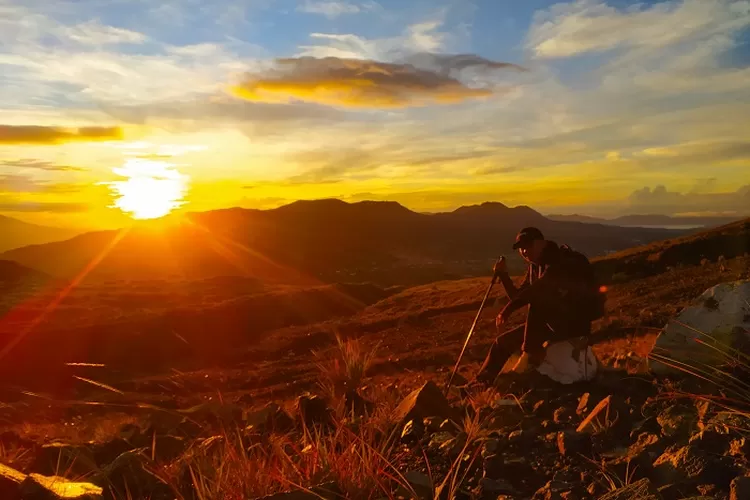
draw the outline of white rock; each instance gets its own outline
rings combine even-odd
[[[730,347],[736,348],[750,340],[750,281],[737,281],[717,285],[707,290],[690,305],[668,323],[657,338],[652,353],[653,357],[664,356],[671,360],[695,366],[697,362],[713,365],[726,359],[716,348],[723,349]],[[679,370],[651,358],[650,369],[656,373],[671,373]],[[709,343],[711,347],[702,343]]]
[[[573,342],[568,340],[549,344],[546,350],[545,358],[535,370],[559,383],[569,384],[585,380],[591,380],[596,376],[599,363],[591,347],[584,349],[576,348]],[[500,373],[524,373],[533,368],[529,366],[527,355],[516,353],[510,357]]]

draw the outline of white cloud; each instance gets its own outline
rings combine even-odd
[[[138,44],[146,42],[148,38],[144,34],[130,30],[111,26],[103,25],[97,21],[90,21],[68,27],[62,27],[60,31],[69,39],[76,42],[89,45],[128,44]]]
[[[596,0],[579,0],[572,3],[557,4],[548,9],[537,13],[527,39],[527,46],[537,58],[560,58],[613,49],[638,47],[661,48],[685,42],[704,40],[750,26],[750,3],[746,0],[687,0],[662,2],[646,7],[640,4],[621,10]]]
[[[357,14],[362,12],[374,10],[378,6],[373,2],[366,2],[362,4],[356,4],[344,1],[326,0],[305,0],[302,4],[297,7],[297,11],[313,14],[323,15],[329,19],[335,19],[343,15]]]
[[[297,57],[309,56],[323,58],[328,56],[343,58],[368,59],[383,61],[399,59],[415,53],[426,52],[440,52],[449,51],[456,43],[458,37],[443,29],[444,22],[447,11],[441,10],[430,19],[408,25],[399,36],[370,39],[353,34],[341,34],[313,33],[309,36],[318,43],[301,46]]]

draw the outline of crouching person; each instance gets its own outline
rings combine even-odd
[[[546,240],[539,229],[530,226],[519,232],[513,247],[529,265],[526,275],[520,287],[516,288],[508,273],[504,259],[495,265],[495,276],[500,279],[510,300],[497,317],[496,324],[499,334],[489,351],[476,379],[479,383],[492,383],[500,372],[510,356],[518,350],[527,354],[532,365],[538,365],[545,357],[545,341],[555,342],[590,335],[592,321],[603,315],[604,297],[600,290],[591,265],[586,257],[564,245],[559,247],[554,241]],[[525,324],[517,328],[501,332],[513,312],[528,306]]]

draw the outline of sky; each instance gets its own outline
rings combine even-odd
[[[634,2],[619,0],[554,2],[539,0],[160,0],[0,0],[0,213],[34,223],[81,227],[119,227],[134,218],[157,217],[171,211],[201,211],[228,207],[271,208],[299,199],[390,200],[417,211],[435,212],[488,201],[530,206],[544,213],[576,213],[607,217],[633,213],[750,215],[750,0],[682,0]]]

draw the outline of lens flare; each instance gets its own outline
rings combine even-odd
[[[174,164],[160,160],[137,158],[131,158],[126,160],[123,166],[113,168],[114,173],[126,179],[122,181],[107,182],[115,199],[112,207],[117,208],[135,219],[153,219],[165,216],[182,205],[187,191],[187,176],[179,172]]]

